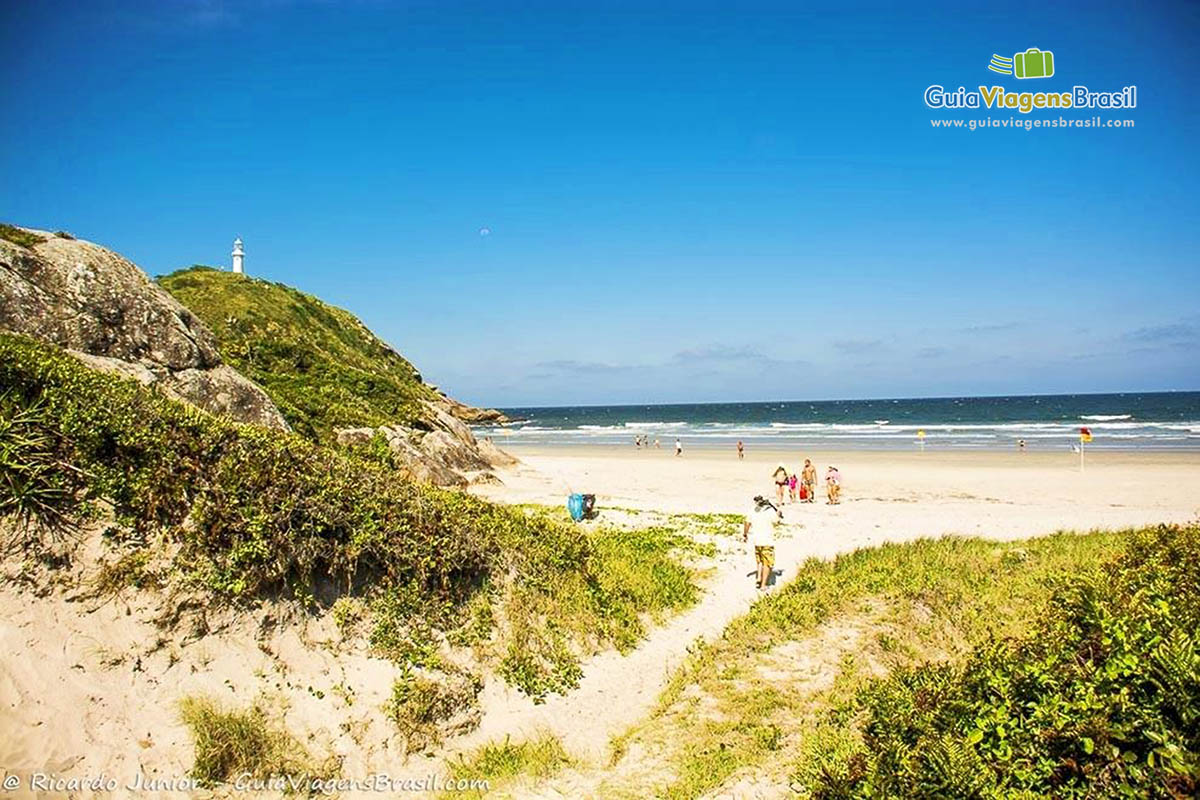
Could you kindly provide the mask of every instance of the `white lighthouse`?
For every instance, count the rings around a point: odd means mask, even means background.
[[[244,274],[244,258],[243,243],[240,237],[234,240],[232,254],[232,271],[236,274]]]

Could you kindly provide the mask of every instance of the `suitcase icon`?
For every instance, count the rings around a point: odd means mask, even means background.
[[[1041,78],[1054,76],[1054,59],[1052,51],[1042,51],[1036,48],[1030,48],[1023,53],[1014,54],[1014,74],[1018,79]]]

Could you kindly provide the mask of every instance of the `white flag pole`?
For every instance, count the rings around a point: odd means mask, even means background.
[[[1080,438],[1080,442],[1079,446],[1080,450],[1080,472],[1082,473],[1084,470],[1084,449],[1085,445],[1084,438],[1081,434]]]

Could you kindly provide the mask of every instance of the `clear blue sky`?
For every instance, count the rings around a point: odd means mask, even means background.
[[[231,239],[243,236],[251,273],[297,286],[354,312],[412,359],[430,380],[468,401],[497,405],[825,398],[1200,388],[1200,280],[1197,145],[1200,6],[1190,3],[1006,3],[971,12],[963,3],[886,4],[345,2],[176,0],[136,3],[18,0],[0,5],[0,220],[71,232],[124,253],[153,275],[194,263],[228,264]],[[1012,90],[1138,87],[1138,108],[1101,115],[1136,120],[1134,130],[934,130],[931,118],[1019,117],[1014,111],[937,113],[924,106],[923,92],[933,82],[951,88],[998,84]],[[1056,77],[1023,82],[986,71],[988,58],[1037,46],[1055,52]]]

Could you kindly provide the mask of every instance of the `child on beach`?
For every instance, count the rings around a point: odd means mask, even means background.
[[[797,492],[798,478],[796,474],[791,474],[788,479],[789,493],[789,501],[793,503],[797,502]]]
[[[827,494],[828,499],[827,504],[840,504],[840,474],[836,467],[830,466],[826,474]]]
[[[746,516],[743,528],[743,540],[752,542],[754,549],[757,574],[757,587],[760,591],[765,590],[772,575],[775,562],[776,525],[782,520],[782,514],[775,506],[761,496],[755,496],[751,510]]]
[[[804,462],[801,479],[805,489],[805,501],[811,503],[815,501],[815,489],[817,481],[817,472],[810,460],[806,458]]]

